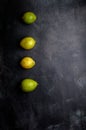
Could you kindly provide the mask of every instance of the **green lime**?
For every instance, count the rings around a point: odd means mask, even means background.
[[[27,79],[22,80],[21,84],[21,88],[23,92],[31,92],[35,90],[37,88],[38,84],[37,82],[32,79],[27,78]]]
[[[32,12],[25,12],[22,18],[25,23],[27,24],[31,24],[35,22],[37,18],[35,14]]]

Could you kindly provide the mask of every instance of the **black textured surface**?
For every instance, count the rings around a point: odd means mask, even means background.
[[[1,24],[0,29],[2,33],[1,38],[1,50],[3,46],[3,55],[1,54],[1,78],[2,83],[0,86],[0,130],[86,130],[86,1],[84,0],[13,0],[15,1],[10,0],[1,2],[1,7],[0,11],[1,19]],[[21,92],[19,88],[20,84],[19,84],[22,79],[28,77],[36,80],[39,84],[38,88],[34,92],[27,94]],[[29,51],[25,51],[19,47],[19,40],[25,36],[32,36],[37,40],[37,44],[33,50]],[[23,70],[19,65],[19,60],[24,56],[29,56],[33,57],[36,61],[36,65],[33,69],[29,70]],[[25,11],[30,11],[35,12],[37,16],[37,20],[34,24],[30,25],[26,25],[20,20],[21,16]]]

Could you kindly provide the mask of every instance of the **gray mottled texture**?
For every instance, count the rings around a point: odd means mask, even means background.
[[[3,64],[1,65],[2,71],[2,84],[0,88],[1,89],[0,108],[0,130],[86,130],[86,1],[84,0],[17,0],[11,1],[13,0],[9,0],[2,3],[3,7],[1,10],[3,10],[2,22],[1,24],[3,28],[1,28],[2,32],[2,38],[3,55],[1,57]],[[27,94],[21,92],[20,87],[20,81],[24,78],[28,77],[34,79],[39,82],[38,88],[34,92]],[[37,44],[35,48],[30,51],[25,51],[19,47],[19,40],[25,36],[33,36],[37,40]],[[19,65],[20,59],[24,56],[29,56],[33,57],[36,61],[36,66],[32,69],[27,71],[22,69]],[[30,25],[25,25],[20,19],[22,14],[27,11],[35,12],[37,16],[37,20],[34,24]]]

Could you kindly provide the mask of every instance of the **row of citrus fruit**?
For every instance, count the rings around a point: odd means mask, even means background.
[[[21,81],[21,89],[25,92],[31,92],[35,90],[37,88],[38,84],[35,80],[28,78],[27,78]],[[36,40],[32,37],[25,37],[20,41],[20,45],[23,49],[27,50],[31,50],[30,49],[34,48],[34,47],[36,44]],[[21,67],[25,69],[30,69],[34,67],[36,63],[35,64],[35,60],[34,60],[30,57],[26,56],[28,57],[24,57],[20,62]],[[32,12],[25,12],[22,18],[23,22],[27,24],[31,24],[35,22],[37,18],[35,14]]]

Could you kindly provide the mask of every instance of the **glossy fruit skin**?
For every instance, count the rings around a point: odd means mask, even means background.
[[[21,67],[25,69],[30,69],[34,67],[36,63],[35,62],[31,57],[24,57],[20,62]]]
[[[21,88],[23,92],[31,92],[35,90],[37,88],[38,84],[35,80],[27,78],[23,80],[22,80],[21,84]]]
[[[29,24],[31,24],[35,22],[37,18],[37,16],[32,12],[25,12],[22,18],[24,22],[24,23]]]
[[[20,42],[20,46],[24,49],[28,50],[32,49],[35,45],[36,44],[36,40],[34,38],[30,37],[24,37]]]

